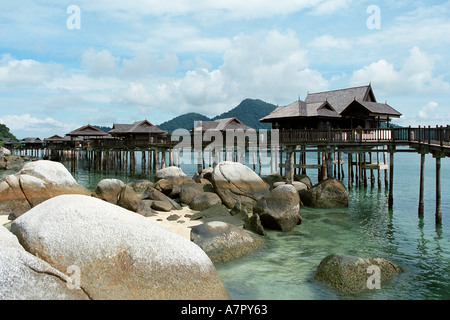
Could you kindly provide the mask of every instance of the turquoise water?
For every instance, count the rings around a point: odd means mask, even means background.
[[[269,231],[262,249],[248,256],[229,263],[216,265],[218,272],[232,299],[259,300],[333,300],[337,299],[430,300],[450,300],[450,158],[442,159],[442,207],[443,223],[441,227],[435,226],[435,160],[429,155],[426,160],[425,200],[425,219],[419,220],[417,212],[418,207],[420,155],[405,153],[397,153],[395,160],[394,209],[389,212],[387,192],[384,187],[353,188],[349,193],[350,197],[349,208],[324,210],[320,209],[302,208],[300,213],[303,218],[303,223],[290,232]],[[331,253],[345,254],[368,258],[375,257],[385,258],[407,269],[407,272],[382,285],[380,290],[368,290],[358,294],[346,294],[340,293],[314,280],[314,273],[321,260]],[[142,178],[138,176],[131,177],[123,173],[97,174],[82,169],[74,175],[78,182],[92,190],[102,178],[118,178],[126,182]],[[196,165],[181,167],[190,177],[196,170]],[[317,182],[317,170],[307,170],[313,182]],[[315,163],[315,155],[311,154],[308,163]]]
[[[427,164],[425,187],[425,218],[420,220],[417,213],[418,205],[420,156],[413,154],[396,154],[396,160],[394,192],[394,210],[388,211],[388,194],[384,189],[372,188],[359,189],[355,188],[350,191],[350,208],[325,210],[321,209],[301,208],[303,223],[291,232],[286,233],[270,231],[264,249],[240,260],[215,266],[233,299],[310,300],[360,299],[405,300],[425,300],[450,299],[450,158],[442,161],[442,206],[443,222],[442,227],[435,227],[435,162],[431,156],[426,158]],[[333,252],[367,258],[378,257],[387,259],[407,269],[407,272],[382,285],[380,290],[368,291],[358,294],[345,294],[337,292],[313,279],[315,271],[321,260]]]

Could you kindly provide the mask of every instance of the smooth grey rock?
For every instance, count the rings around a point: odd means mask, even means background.
[[[92,299],[142,300],[230,299],[223,285],[212,262],[200,248],[191,242],[169,231],[159,224],[132,212],[92,197],[71,195],[53,198],[34,208],[13,222],[11,230],[19,239],[26,250],[40,257],[59,271],[64,270],[75,264],[81,271],[82,287]]]

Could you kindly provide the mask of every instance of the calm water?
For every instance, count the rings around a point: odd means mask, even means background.
[[[350,192],[350,208],[329,210],[301,208],[303,223],[292,231],[286,233],[269,231],[263,249],[246,257],[230,263],[215,265],[232,299],[258,300],[262,299],[279,300],[292,300],[371,299],[405,300],[420,299],[450,299],[450,158],[442,159],[442,205],[443,223],[442,227],[435,227],[435,160],[429,155],[426,160],[425,202],[425,217],[420,221],[417,214],[418,205],[420,156],[415,154],[396,153],[394,195],[394,209],[389,212],[387,202],[387,191],[378,187],[361,189],[353,188]],[[367,258],[374,257],[385,258],[409,270],[390,282],[382,284],[381,290],[368,291],[358,294],[342,294],[314,280],[314,273],[321,260],[331,253],[353,255]],[[92,190],[102,178],[118,178],[126,182],[138,179],[121,174],[98,175],[81,170],[74,176],[78,182]],[[196,171],[196,165],[182,167],[190,177]],[[311,170],[307,173],[315,183],[317,180],[317,170]],[[315,163],[312,157],[309,163]]]

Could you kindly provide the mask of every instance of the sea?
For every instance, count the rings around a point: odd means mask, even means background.
[[[377,185],[360,188],[355,187],[349,190],[349,207],[336,209],[315,209],[303,207],[299,211],[303,219],[302,223],[289,232],[268,231],[261,249],[240,259],[225,263],[217,263],[215,266],[231,298],[236,300],[450,300],[450,158],[442,158],[441,181],[442,191],[441,200],[443,222],[440,226],[435,224],[436,174],[435,159],[429,154],[426,158],[425,193],[425,214],[421,220],[418,215],[420,163],[420,154],[406,153],[395,153],[394,186],[394,210],[388,210],[388,192],[384,185],[384,173],[381,188]],[[368,289],[356,294],[342,293],[314,279],[315,272],[321,261],[330,254],[341,254],[369,258],[384,258],[408,270],[383,284],[377,289]],[[78,172],[73,174],[78,183],[93,191],[100,180],[108,178],[116,178],[126,182],[144,178],[153,179],[152,174],[131,175],[123,172],[97,173],[90,171],[81,163]],[[182,163],[181,167],[188,176],[193,176],[197,169],[196,165]],[[306,171],[313,183],[317,183],[317,170],[313,169]],[[316,154],[312,153],[308,156],[308,163],[316,163]],[[0,178],[12,172],[0,171]],[[270,168],[261,171],[262,175],[270,173]],[[347,171],[342,181],[347,186]],[[69,169],[71,163],[66,164]]]

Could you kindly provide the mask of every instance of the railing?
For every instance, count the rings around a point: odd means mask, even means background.
[[[338,143],[343,142],[347,143],[354,142],[371,142],[392,141],[392,129],[349,129],[343,130],[339,129],[321,130],[317,130],[313,129],[309,130],[281,130],[279,134],[281,143],[331,143],[333,142]]]
[[[399,141],[403,141],[414,142],[422,144],[434,145],[443,146],[450,146],[450,126],[442,127],[430,127],[432,126],[424,127],[419,127],[417,128],[410,128],[412,127],[394,129],[394,140]]]
[[[414,142],[424,144],[443,146],[450,146],[450,126],[442,127],[419,127],[417,128],[401,128],[379,129],[351,129],[342,130],[338,129],[322,130],[281,130],[279,134],[280,138],[280,143],[348,143],[383,142]]]

